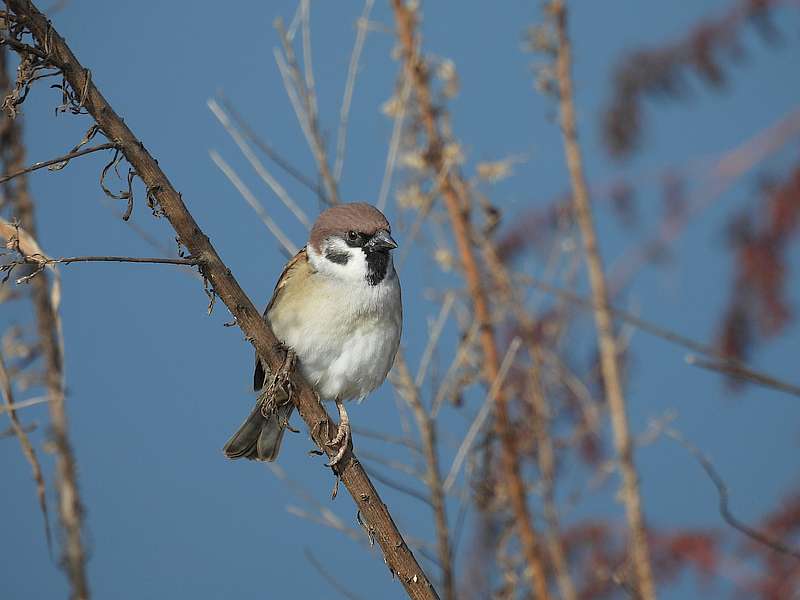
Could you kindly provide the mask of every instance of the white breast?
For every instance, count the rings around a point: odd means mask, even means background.
[[[402,312],[400,287],[397,275],[391,269],[385,280],[376,286],[357,285],[318,273],[313,273],[306,300],[296,304],[290,316],[284,310],[270,311],[269,318],[276,335],[296,351],[304,377],[315,387],[321,399],[362,399],[382,384],[392,365],[400,340],[402,325]]]

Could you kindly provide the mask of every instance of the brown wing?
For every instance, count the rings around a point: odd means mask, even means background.
[[[264,319],[266,317],[286,285],[296,267],[306,262],[307,258],[305,246],[288,262],[280,276],[276,285],[272,296],[264,312]],[[265,383],[266,375],[257,353],[255,357],[254,391],[260,391]]]

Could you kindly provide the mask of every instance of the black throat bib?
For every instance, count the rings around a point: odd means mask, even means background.
[[[375,252],[364,251],[366,257],[367,267],[367,273],[366,278],[369,285],[374,286],[380,284],[385,278],[387,273],[390,256],[388,251],[373,251]]]

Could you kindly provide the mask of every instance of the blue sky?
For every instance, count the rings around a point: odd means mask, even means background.
[[[230,318],[221,304],[207,317],[207,299],[196,279],[170,266],[97,265],[63,267],[63,314],[71,428],[87,517],[90,583],[96,598],[332,597],[329,586],[303,556],[306,548],[362,597],[402,598],[402,588],[391,580],[378,551],[288,513],[287,504],[317,511],[261,465],[225,461],[219,448],[249,410],[252,351],[238,329],[221,326]],[[213,148],[233,164],[298,246],[304,231],[257,179],[205,105],[221,89],[270,143],[309,174],[314,166],[284,91],[271,53],[278,40],[271,24],[277,16],[290,21],[296,4],[288,1],[138,3],[74,0],[54,16],[54,22],[111,103],[157,159],[244,288],[257,304],[266,303],[284,260],[272,238],[208,157]],[[776,122],[799,104],[800,80],[786,75],[796,69],[799,46],[796,9],[778,11],[782,42],[771,48],[750,32],[745,37],[748,59],[730,69],[732,77],[724,93],[708,92],[693,81],[690,101],[648,103],[644,151],[622,166],[606,157],[599,135],[599,112],[609,97],[611,68],[626,49],[672,40],[685,33],[697,18],[723,10],[730,3],[716,0],[679,3],[631,1],[571,3],[579,124],[590,182],[601,183],[723,153]],[[552,100],[533,91],[530,66],[534,58],[520,49],[525,27],[541,19],[538,2],[424,2],[424,50],[456,62],[462,90],[449,106],[454,130],[467,155],[466,172],[478,162],[522,154],[528,158],[508,180],[486,190],[508,220],[563,193],[569,185]],[[783,490],[798,484],[798,399],[754,387],[733,395],[715,375],[685,365],[684,351],[635,331],[628,396],[632,429],[642,432],[650,419],[675,409],[677,427],[712,457],[729,484],[735,513],[750,522],[774,506]],[[673,248],[674,259],[666,268],[644,272],[623,301],[645,317],[702,340],[712,340],[729,292],[732,267],[724,247],[725,216],[751,199],[757,178],[746,176],[690,225]],[[41,171],[30,178],[37,204],[42,247],[53,256],[155,254],[111,210],[96,182],[104,158],[94,156],[75,161],[58,174]],[[14,440],[0,440],[2,539],[0,546],[0,589],[7,598],[65,597],[66,579],[48,557],[29,469]],[[368,36],[353,102],[341,194],[346,200],[376,200],[392,124],[378,109],[392,94],[399,65],[390,58],[394,36],[378,30]],[[668,441],[659,441],[638,453],[646,515],[655,526],[720,526],[713,487],[685,451]],[[312,3],[314,64],[323,129],[334,136],[360,2]],[[30,162],[50,158],[70,149],[89,125],[86,119],[52,115],[57,93],[38,84],[23,109]],[[421,244],[401,273],[406,317],[403,344],[414,368],[427,338],[426,322],[439,310],[424,292],[441,278]],[[329,503],[331,479],[319,459],[307,457],[311,442],[302,434],[287,436],[279,464],[346,525],[358,529],[353,506],[346,494]],[[605,260],[611,265],[654,229],[659,207],[657,186],[644,186],[638,197],[644,224],[636,234],[621,229],[599,197],[598,221]],[[797,324],[754,353],[753,364],[797,382]],[[401,433],[393,392],[388,385],[350,413],[355,425],[394,434]],[[428,508],[378,484],[401,529],[413,537],[434,541]],[[166,244],[174,247],[172,231],[138,200],[132,221]],[[601,513],[623,521],[611,487],[584,502],[573,516]],[[449,408],[442,416],[445,466],[468,420]],[[796,139],[768,162],[777,173],[797,159]],[[311,193],[284,177],[282,181],[309,213],[317,208]],[[356,446],[396,458],[408,458],[384,444],[356,438]],[[696,590],[683,581],[663,598],[696,598]],[[372,19],[393,28],[389,7],[378,1]],[[30,323],[30,315],[3,310],[0,324]],[[567,473],[563,497],[583,485],[579,473]],[[24,418],[46,423],[45,407],[25,409]],[[456,337],[451,326],[441,345],[445,358]],[[800,286],[792,276],[789,294],[796,309]],[[396,223],[410,220],[392,206],[387,213]],[[469,543],[469,526],[458,547],[463,554]],[[483,394],[470,395],[472,415]],[[40,448],[44,439],[42,427],[32,436]],[[528,263],[535,273],[543,268],[532,255]],[[791,265],[798,267],[797,245],[792,247]]]

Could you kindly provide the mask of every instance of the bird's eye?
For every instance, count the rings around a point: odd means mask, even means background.
[[[359,237],[358,233],[354,231],[350,230],[352,231],[348,231],[347,236],[348,240],[351,241],[357,241]]]

